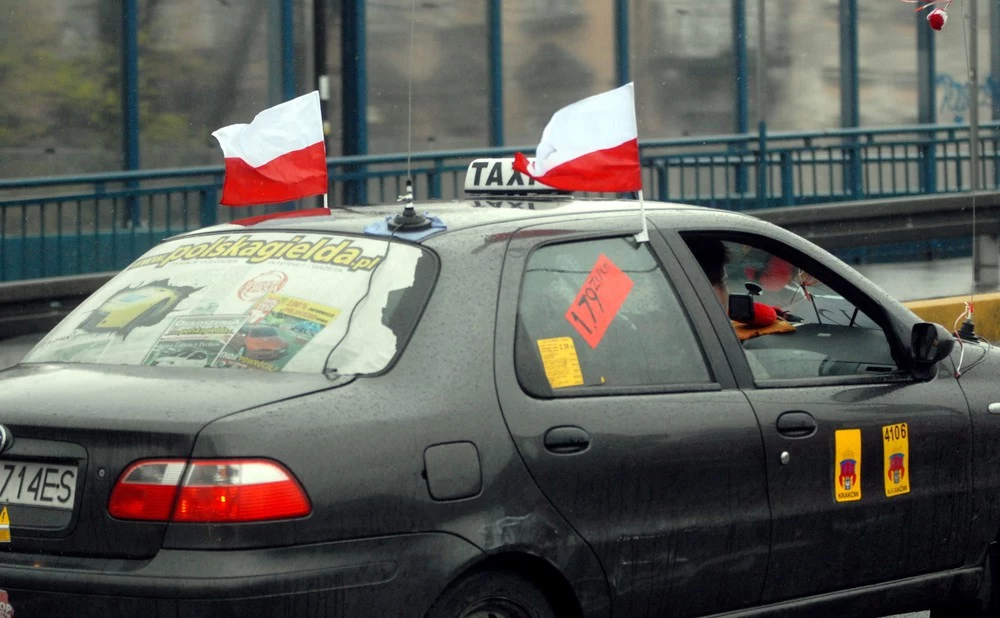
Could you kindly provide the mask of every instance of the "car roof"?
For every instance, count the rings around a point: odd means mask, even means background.
[[[484,226],[508,223],[513,228],[529,225],[535,220],[576,220],[600,214],[639,214],[639,201],[602,198],[513,196],[491,196],[480,199],[414,202],[414,209],[420,213],[438,218],[448,229],[433,233],[433,236]],[[365,234],[365,228],[402,212],[402,204],[330,208],[331,216],[276,217],[272,219],[254,218],[250,224],[227,223],[197,230],[180,235],[185,236],[216,232],[253,231],[337,232],[355,234]],[[684,216],[685,224],[693,224],[703,217],[718,223],[718,217],[733,217],[732,222],[745,222],[752,217],[729,211],[687,204],[645,201],[646,213],[665,212]]]

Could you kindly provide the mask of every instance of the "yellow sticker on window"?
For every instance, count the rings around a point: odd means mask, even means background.
[[[835,439],[834,490],[836,502],[856,501],[861,499],[862,465],[861,429],[836,430]]]
[[[883,479],[886,497],[890,497],[910,493],[909,472],[910,465],[908,447],[908,426],[905,422],[882,427],[883,448],[885,467],[885,475]]]
[[[582,385],[584,382],[578,358],[573,341],[571,337],[562,337],[558,338],[541,339],[537,342],[545,373],[550,385],[554,389],[572,386]]]
[[[10,526],[10,521],[7,507],[4,507],[0,513],[0,543],[11,543]]]

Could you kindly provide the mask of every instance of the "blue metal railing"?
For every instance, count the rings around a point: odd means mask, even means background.
[[[969,148],[968,125],[925,125],[870,129],[853,129],[791,133],[768,133],[763,125],[757,133],[641,142],[644,183],[649,199],[693,203],[733,210],[964,191],[968,190]],[[253,215],[315,205],[311,199],[289,204],[234,209],[218,205],[223,178],[223,166],[96,174],[60,177],[0,180],[0,281],[6,281],[118,270],[165,237],[207,225]],[[330,205],[342,204],[345,197],[366,195],[368,203],[391,203],[404,191],[407,155],[390,155],[329,158]],[[472,158],[511,155],[518,150],[530,152],[531,148],[505,148],[419,153],[410,156],[415,195],[419,198],[462,198],[465,171]],[[1000,188],[1000,122],[981,124],[981,175],[984,189]]]

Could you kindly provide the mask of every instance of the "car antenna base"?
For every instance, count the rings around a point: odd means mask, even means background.
[[[405,203],[404,208],[402,213],[395,216],[389,224],[389,228],[394,232],[405,231],[415,231],[427,229],[431,227],[432,223],[431,219],[419,213],[417,213],[413,205],[413,188],[411,179],[407,177],[405,188],[405,195],[399,196],[398,200]]]

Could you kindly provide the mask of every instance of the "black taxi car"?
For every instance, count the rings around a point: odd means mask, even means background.
[[[997,360],[985,343],[925,322],[832,255],[787,231],[748,216],[693,206],[646,203],[647,239],[637,239],[641,209],[633,200],[500,197],[303,213],[220,225],[169,239],[130,265],[47,335],[21,364],[0,373],[0,601],[17,616],[563,616],[874,615],[931,607],[945,615],[978,615],[996,608],[994,546],[1000,527],[1000,427]],[[776,308],[781,323],[734,324],[690,247],[701,238],[723,241],[731,296]],[[265,327],[270,341],[249,354],[246,331]],[[153,315],[150,291],[180,301]]]

